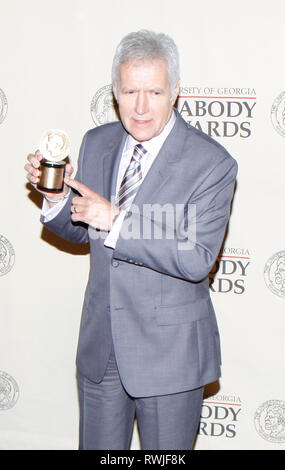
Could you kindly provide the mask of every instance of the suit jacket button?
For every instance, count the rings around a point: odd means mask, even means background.
[[[119,266],[119,261],[114,259],[112,261],[112,266],[115,268]]]

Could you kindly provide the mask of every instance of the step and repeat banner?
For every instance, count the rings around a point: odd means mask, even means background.
[[[174,4],[169,0],[147,0],[135,7],[130,0],[79,0],[36,0],[0,0],[1,14],[0,43],[0,152],[1,156],[0,249],[1,328],[0,351],[0,449],[78,449],[78,406],[75,373],[75,359],[82,303],[89,270],[89,247],[67,243],[49,232],[40,225],[41,198],[26,182],[23,168],[28,154],[38,148],[40,137],[45,129],[56,128],[65,130],[71,141],[71,161],[76,169],[78,153],[83,135],[88,129],[117,119],[110,84],[111,63],[116,45],[126,33],[143,28],[164,32],[172,36],[179,47],[181,62],[181,86],[177,109],[184,119],[225,146],[238,162],[239,169],[230,222],[220,254],[210,274],[210,289],[220,328],[223,359],[222,378],[206,387],[195,449],[252,449],[285,450],[285,252],[284,220],[285,166],[285,110],[284,25],[285,3],[277,0],[245,2],[179,0]],[[135,426],[131,449],[140,449],[138,432]]]

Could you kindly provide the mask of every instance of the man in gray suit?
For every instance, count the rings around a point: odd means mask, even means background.
[[[42,221],[47,227],[67,240],[89,243],[91,256],[90,274],[84,301],[77,356],[80,411],[80,449],[129,449],[135,415],[139,430],[142,449],[191,449],[199,421],[204,385],[217,380],[220,375],[220,354],[219,335],[214,311],[209,295],[208,275],[220,250],[229,216],[237,167],[235,160],[218,143],[186,123],[174,108],[179,89],[179,60],[176,46],[169,36],[142,30],[125,36],[116,50],[112,73],[114,94],[117,99],[121,121],[100,126],[87,132],[82,142],[76,178],[71,180],[72,168],[68,164],[63,194],[44,194]],[[28,157],[28,180],[35,186],[38,180],[41,155],[37,152]]]

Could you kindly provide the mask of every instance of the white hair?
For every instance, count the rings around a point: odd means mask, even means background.
[[[135,60],[145,60],[162,59],[166,61],[168,66],[168,76],[172,92],[172,96],[174,96],[174,90],[180,76],[179,67],[179,56],[177,47],[172,38],[163,33],[157,33],[147,30],[140,30],[140,31],[130,33],[121,40],[115,52],[112,68],[112,74],[113,92],[117,100],[117,90],[119,79],[119,68],[122,63],[124,63]]]

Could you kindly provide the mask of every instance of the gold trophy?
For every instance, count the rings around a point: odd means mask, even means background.
[[[64,176],[66,163],[63,160],[70,154],[70,142],[67,136],[63,131],[56,129],[49,129],[43,133],[40,140],[39,149],[44,158],[40,163],[40,176],[37,188],[42,191],[54,193],[62,192],[64,184]]]

